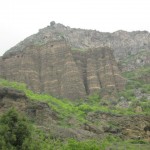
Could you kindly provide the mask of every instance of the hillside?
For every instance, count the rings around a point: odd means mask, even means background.
[[[137,149],[137,145],[132,143],[138,143],[139,137],[145,144],[139,146],[145,147],[145,150],[150,146],[145,143],[149,140],[149,134],[144,129],[150,125],[150,111],[149,94],[150,88],[149,84],[145,83],[141,80],[137,79],[143,75],[150,72],[148,68],[142,69],[136,71],[139,73],[133,72],[124,73],[124,77],[131,81],[127,85],[125,90],[119,93],[119,99],[113,100],[103,99],[99,96],[95,94],[89,97],[85,100],[79,100],[74,102],[64,99],[57,99],[49,95],[41,94],[43,95],[37,94],[28,89],[25,84],[18,83],[14,82],[10,82],[1,78],[0,83],[0,114],[2,114],[8,110],[12,107],[14,107],[20,112],[27,115],[31,121],[35,124],[37,128],[44,131],[44,134],[47,134],[59,139],[65,139],[72,138],[80,140],[90,140],[101,141],[99,146],[102,146],[103,148],[110,147],[119,142],[120,148],[125,146],[133,149]],[[142,97],[137,96],[133,89],[140,90]],[[139,76],[136,78],[137,74]],[[126,142],[121,141],[125,140]],[[140,86],[136,87],[140,84]]]
[[[123,149],[136,150],[140,149],[145,150],[149,150],[150,146],[150,53],[150,33],[146,31],[138,31],[128,32],[120,30],[113,33],[105,33],[94,30],[77,29],[68,27],[58,23],[51,22],[49,26],[39,30],[39,32],[25,39],[9,50],[0,58],[0,149],[6,150],[8,149],[17,150],[15,140],[19,138],[14,136],[21,133],[26,129],[29,133],[27,139],[23,141],[22,150],[40,149],[45,150],[90,150]],[[15,122],[18,118],[18,122],[14,125],[9,121]],[[13,131],[9,131],[12,126],[16,126]],[[12,136],[8,136],[7,133],[12,134]],[[10,143],[15,146],[11,147]],[[20,124],[22,127],[20,130]]]

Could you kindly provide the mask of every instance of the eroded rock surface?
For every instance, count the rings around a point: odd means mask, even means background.
[[[110,94],[123,89],[125,84],[125,79],[121,77],[119,68],[114,58],[113,53],[111,49],[107,47],[101,47],[94,49],[94,48],[84,52],[76,51],[72,51],[68,43],[64,40],[60,40],[58,41],[52,41],[46,44],[40,46],[34,45],[29,45],[25,47],[22,51],[14,51],[6,54],[1,58],[0,63],[0,76],[8,80],[16,81],[21,82],[25,82],[29,88],[36,92],[41,93],[47,93],[53,96],[63,98],[75,99],[84,98],[85,96],[101,90],[105,91],[104,94]]]

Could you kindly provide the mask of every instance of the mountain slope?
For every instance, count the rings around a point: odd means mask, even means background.
[[[37,45],[28,45],[21,51],[13,52],[9,52],[0,58],[0,74],[3,78],[14,81],[23,82],[27,84],[29,88],[37,92],[41,93],[45,92],[50,94],[56,97],[60,97],[64,98],[75,99],[83,98],[87,95],[91,94],[95,92],[100,92],[100,90],[105,90],[104,95],[114,95],[118,91],[123,90],[126,80],[120,75],[120,71],[117,64],[115,60],[111,49],[107,47],[102,47],[90,49],[84,52],[76,51],[72,51],[68,43],[64,40],[57,41],[51,41],[41,46]]]
[[[119,108],[118,105],[114,104],[109,105],[103,104],[102,99],[97,95],[90,96],[86,101],[74,101],[76,102],[61,99],[57,99],[49,95],[42,94],[42,95],[34,93],[31,90],[27,89],[25,85],[14,82],[9,82],[5,80],[1,79],[0,82],[0,114],[5,113],[9,108],[14,107],[19,111],[27,115],[35,124],[39,128],[45,131],[49,134],[54,138],[59,138],[63,139],[70,138],[74,138],[80,140],[90,139],[101,140],[110,137],[114,138],[117,141],[122,139],[127,140],[133,139],[138,142],[139,136],[141,140],[148,141],[148,132],[144,129],[149,128],[150,122],[150,117],[149,113],[150,113],[149,109],[145,109],[141,112],[137,112],[133,105],[131,100],[129,107],[123,107]],[[145,100],[146,105],[149,105],[148,101]]]

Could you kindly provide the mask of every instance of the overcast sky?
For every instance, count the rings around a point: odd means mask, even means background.
[[[45,27],[50,24],[50,22],[54,20],[57,23],[61,23],[67,26],[79,28],[90,29],[95,29],[100,31],[109,32],[113,32],[120,29],[129,31],[138,30],[146,30],[150,31],[150,0],[1,0],[0,5],[0,56],[7,50],[21,41],[28,36],[38,32],[38,29]]]

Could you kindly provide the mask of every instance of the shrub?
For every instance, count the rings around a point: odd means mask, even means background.
[[[65,150],[99,150],[100,149],[100,145],[95,141],[77,141],[73,139],[69,139],[71,140],[67,140],[69,141],[65,144],[64,149]]]
[[[30,126],[29,127],[28,122],[24,117],[20,117],[16,110],[14,109],[10,109],[7,113],[2,116],[0,120],[0,138],[1,140],[0,145],[0,149],[15,149],[19,150],[21,149],[24,142],[26,138],[30,138],[31,137]]]

